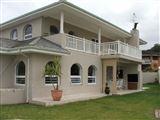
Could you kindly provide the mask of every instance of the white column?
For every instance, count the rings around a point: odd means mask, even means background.
[[[141,64],[138,64],[137,68],[138,72],[138,86],[137,86],[139,90],[142,90],[143,84],[143,79],[141,67]]]
[[[117,92],[117,65],[116,60],[113,66],[113,75],[112,88],[112,92],[111,90],[112,94],[116,94]]]
[[[60,33],[64,33],[64,13],[62,11],[60,14]]]
[[[98,33],[98,37],[99,49],[99,56],[101,54],[101,50],[100,52],[101,48],[101,28],[99,28]]]

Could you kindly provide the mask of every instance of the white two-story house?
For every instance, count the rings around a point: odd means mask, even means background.
[[[0,25],[0,90],[1,104],[32,102],[38,99],[44,98],[48,98],[51,96],[50,90],[53,89],[51,82],[43,73],[46,65],[52,60],[54,56],[59,56],[61,61],[61,76],[58,84],[63,91],[63,96],[72,95],[88,94],[89,95],[103,94],[107,82],[112,94],[116,94],[121,91],[136,90],[142,90],[142,84],[141,71],[142,55],[139,46],[147,43],[139,38],[139,32],[136,28],[132,29],[130,33],[110,23],[105,20],[82,9],[64,0],[60,0],[60,1],[13,19]]]

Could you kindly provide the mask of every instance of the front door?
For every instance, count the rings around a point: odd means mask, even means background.
[[[106,83],[108,83],[108,86],[111,90],[113,78],[113,66],[107,66],[106,69]]]

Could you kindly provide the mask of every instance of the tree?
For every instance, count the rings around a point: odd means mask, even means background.
[[[155,44],[150,50],[153,52],[160,53],[160,44]]]

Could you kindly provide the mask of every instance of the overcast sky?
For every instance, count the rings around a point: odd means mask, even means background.
[[[151,47],[156,43],[160,43],[160,0],[66,0],[98,16],[103,18],[108,21],[124,29],[129,32],[132,28],[133,27],[132,18],[132,14],[135,12],[139,22],[138,27],[138,28],[140,32],[140,37],[144,40],[148,42],[148,44],[144,46],[140,47],[143,49],[147,49]],[[52,3],[57,1],[59,0],[0,0],[0,10],[1,14],[0,19],[0,23],[2,23],[18,16],[44,6]]]

